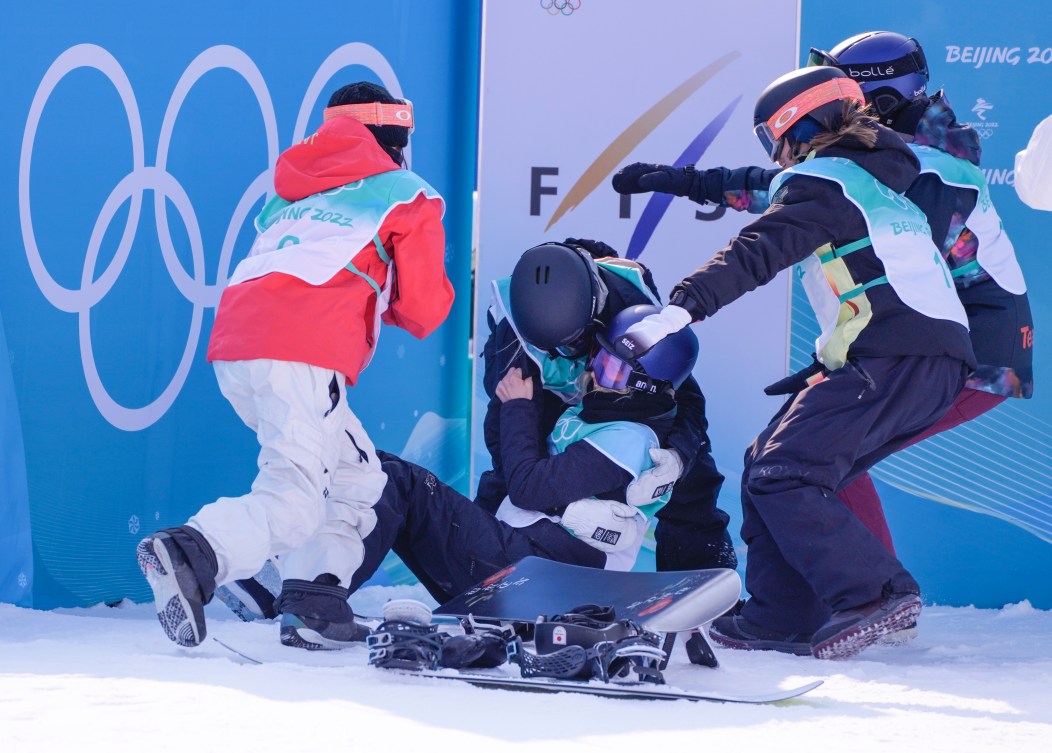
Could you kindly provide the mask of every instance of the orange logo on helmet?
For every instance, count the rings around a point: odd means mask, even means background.
[[[780,129],[789,124],[796,115],[798,110],[797,106],[791,106],[780,113],[774,124],[774,128]]]

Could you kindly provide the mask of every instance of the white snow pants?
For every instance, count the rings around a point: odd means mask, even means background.
[[[374,507],[387,481],[372,443],[348,405],[345,376],[335,371],[300,363],[264,359],[213,363],[220,390],[247,426],[255,430],[261,448],[258,460],[259,471],[249,493],[239,497],[225,497],[205,506],[187,522],[202,533],[215,551],[218,563],[217,585],[252,576],[274,555],[280,555],[282,578],[312,580],[318,575],[331,572],[345,588],[365,556],[362,541],[376,526]]]

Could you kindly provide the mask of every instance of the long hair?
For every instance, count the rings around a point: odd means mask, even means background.
[[[844,100],[839,125],[832,129],[821,131],[812,138],[809,145],[811,150],[818,151],[829,147],[847,138],[860,142],[870,148],[875,145],[878,137],[877,130],[877,120],[873,115],[869,105],[863,106],[853,100]]]

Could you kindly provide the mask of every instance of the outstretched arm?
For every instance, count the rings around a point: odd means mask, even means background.
[[[715,205],[761,215],[770,205],[768,187],[780,169],[766,169],[755,166],[732,169],[721,167],[699,170],[693,165],[677,167],[648,163],[633,163],[625,167],[613,176],[612,184],[617,193],[628,194],[651,192],[666,193],[686,197],[700,205]]]

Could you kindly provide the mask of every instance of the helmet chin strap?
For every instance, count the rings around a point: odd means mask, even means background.
[[[608,296],[608,290],[599,273],[596,263],[588,253],[574,247],[574,251],[579,254],[585,262],[591,276],[594,302],[592,320],[598,320],[600,314],[605,307]]]
[[[815,154],[815,150],[811,149],[809,142],[794,142],[790,141],[791,150],[789,155],[792,165],[798,164],[812,158]]]
[[[890,126],[898,114],[909,104],[910,100],[904,98],[896,94],[886,93],[875,93],[871,100],[871,106],[881,124],[886,126]]]

